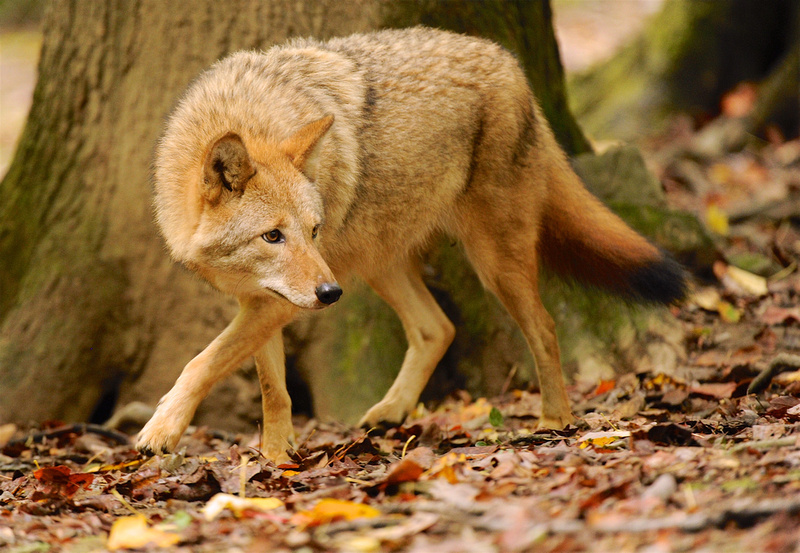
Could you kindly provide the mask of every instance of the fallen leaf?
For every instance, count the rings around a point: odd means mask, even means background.
[[[476,498],[479,494],[480,490],[474,486],[464,483],[452,484],[443,480],[437,480],[433,482],[428,491],[433,498],[444,502],[456,508],[467,511],[474,505]]]
[[[773,382],[780,385],[785,387],[794,382],[800,382],[800,370],[795,371],[784,373],[779,374],[774,377]]]
[[[773,305],[769,305],[761,316],[761,321],[770,326],[781,325],[791,321],[800,322],[800,308],[796,307],[786,308]]]
[[[705,217],[708,228],[715,233],[722,236],[726,236],[729,232],[729,223],[727,214],[718,206],[714,204],[712,204],[707,207]]]
[[[343,520],[349,521],[361,518],[373,518],[381,515],[380,511],[368,505],[349,501],[330,498],[326,498],[319,501],[312,509],[298,512],[292,519],[293,522],[302,526],[315,526]]]
[[[430,448],[424,447],[418,447],[411,451],[403,458],[390,466],[386,479],[382,487],[383,490],[387,486],[404,482],[415,481],[433,464],[434,454]]]
[[[798,404],[794,406],[787,409],[786,414],[789,415],[796,416],[800,416],[800,404]]]
[[[730,398],[733,393],[736,389],[738,385],[736,382],[727,382],[723,383],[705,383],[689,387],[689,392],[692,394],[715,398],[716,399]]]
[[[678,387],[680,388],[685,386],[685,382],[679,379],[663,373],[659,373],[651,378],[647,378],[642,384],[644,389],[649,390],[655,390],[662,389],[666,387]]]
[[[600,380],[596,388],[592,394],[594,396],[599,396],[606,393],[614,388],[616,384],[616,381],[612,379],[613,380]]]
[[[54,494],[67,499],[71,499],[80,488],[87,489],[92,483],[95,477],[91,474],[81,473],[73,473],[69,467],[61,465],[52,467],[44,467],[39,469],[34,472],[34,478],[44,485],[46,493]]]
[[[662,397],[660,402],[655,402],[661,406],[669,406],[676,407],[682,405],[687,399],[689,394],[688,390],[681,388],[674,388],[665,392]]]
[[[728,268],[727,275],[745,290],[751,294],[759,297],[767,295],[768,291],[767,282],[766,278],[731,265]]]
[[[768,292],[767,279],[763,277],[736,267],[732,265],[728,265],[721,261],[716,261],[713,266],[713,272],[727,290],[733,293],[749,295],[759,297],[765,296]]]
[[[462,454],[456,454],[451,451],[447,454],[439,458],[427,472],[426,476],[431,479],[442,478],[453,484],[459,483],[459,479],[456,471],[456,467],[463,467],[467,470],[471,470],[468,464],[466,455]]]
[[[150,544],[161,548],[170,547],[177,544],[182,538],[179,534],[161,530],[148,526],[146,517],[139,515],[118,518],[112,525],[106,545],[109,550],[142,548]]]
[[[627,493],[627,489],[630,487],[631,481],[625,481],[618,484],[609,486],[594,493],[584,500],[580,502],[579,507],[582,512],[587,510],[596,508],[608,499],[613,497],[620,499],[625,497]]]
[[[237,518],[242,517],[246,511],[266,512],[283,506],[285,504],[280,499],[274,498],[245,498],[223,493],[218,493],[209,500],[203,509],[203,514],[206,520],[214,520],[220,513],[226,509],[230,510]]]
[[[97,472],[107,472],[127,469],[142,465],[147,459],[134,459],[134,460],[118,463],[106,465],[94,465],[90,468],[86,469],[86,472],[92,473]]]
[[[772,399],[769,404],[766,414],[772,417],[780,419],[781,418],[785,418],[787,414],[791,416],[788,411],[800,403],[800,398],[796,398],[791,396],[779,396]]]
[[[397,542],[408,537],[419,533],[431,527],[439,520],[440,516],[433,513],[422,513],[415,513],[402,523],[395,526],[377,529],[371,532],[372,537],[382,541],[386,541]]]
[[[504,418],[500,410],[493,406],[489,414],[489,421],[491,425],[495,427],[499,427],[503,425]]]
[[[724,163],[713,163],[708,169],[708,177],[716,184],[725,184],[731,181],[733,176],[733,172],[730,166]]]
[[[715,312],[717,311],[717,307],[721,300],[720,292],[716,288],[710,287],[705,287],[699,289],[692,294],[690,301],[699,307],[707,311]]]
[[[742,312],[738,309],[728,302],[724,301],[720,301],[717,306],[717,310],[720,316],[725,322],[732,323],[737,323],[741,318]]]
[[[468,459],[482,458],[494,452],[498,449],[498,445],[483,445],[477,446],[458,447],[451,449],[449,453],[456,455],[464,455]]]
[[[627,440],[631,434],[629,431],[608,431],[604,432],[590,432],[581,437],[578,441],[578,446],[583,449],[591,446],[597,448],[605,448],[614,443],[624,439]]]

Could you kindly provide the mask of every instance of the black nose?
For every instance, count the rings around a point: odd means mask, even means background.
[[[337,283],[330,283],[326,282],[318,286],[315,291],[316,295],[320,302],[327,305],[335,303],[342,295],[342,290]]]

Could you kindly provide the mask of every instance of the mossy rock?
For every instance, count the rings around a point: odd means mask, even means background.
[[[589,189],[632,227],[659,246],[671,252],[683,263],[701,275],[710,275],[712,263],[721,257],[701,222],[693,214],[668,209],[663,191],[659,181],[648,169],[638,149],[629,145],[614,146],[601,154],[582,154],[573,159],[573,167]]]
[[[659,181],[647,167],[638,149],[630,145],[620,145],[608,149],[600,154],[587,153],[576,156],[572,161],[573,168],[584,182],[590,191],[605,202],[620,202],[639,205],[662,206],[666,205],[665,195]]]

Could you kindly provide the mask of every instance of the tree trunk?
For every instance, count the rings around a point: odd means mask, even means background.
[[[153,404],[171,385],[184,365],[219,333],[235,312],[234,304],[170,261],[152,223],[148,177],[151,155],[163,119],[183,89],[196,74],[231,50],[268,47],[296,35],[327,37],[378,28],[424,23],[494,38],[517,53],[562,144],[571,154],[589,150],[586,142],[567,110],[561,69],[548,2],[383,1],[351,0],[216,2],[210,0],[170,3],[148,0],[108,2],[58,0],[49,5],[34,104],[12,165],[0,186],[0,330],[0,421],[104,419],[115,404],[138,399]],[[349,288],[346,303],[319,321],[302,321],[287,333],[290,358],[309,379],[318,413],[351,420],[382,395],[396,372],[405,346],[398,319],[370,291]],[[445,241],[430,257],[432,287],[459,328],[460,338],[442,364],[468,377],[471,389],[497,391],[511,366],[532,364],[523,340],[496,300],[485,295],[458,249]],[[249,383],[247,370],[217,387],[211,399],[203,404],[196,420],[235,429],[247,427],[259,417],[259,386]]]
[[[235,49],[267,47],[295,35],[329,36],[371,29],[377,24],[377,7],[373,2],[328,0],[320,1],[221,2],[205,1],[166,3],[155,0],[104,2],[63,0],[51,3],[44,22],[44,39],[32,109],[9,172],[0,186],[0,260],[0,420],[52,419],[87,420],[102,397],[119,389],[125,398],[153,402],[168,389],[184,364],[209,343],[235,313],[235,306],[170,261],[152,222],[148,177],[151,155],[163,118],[190,80],[218,58]],[[258,411],[257,386],[254,397],[234,398],[227,403],[250,401]]]

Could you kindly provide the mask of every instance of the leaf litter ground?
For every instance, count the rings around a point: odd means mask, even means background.
[[[698,286],[689,302],[672,312],[683,324],[687,357],[679,371],[659,372],[659,368],[606,381],[574,384],[569,391],[580,421],[562,432],[535,432],[541,397],[533,390],[514,390],[490,400],[458,394],[431,411],[420,407],[401,427],[368,431],[297,419],[298,446],[291,463],[277,467],[260,456],[251,436],[230,436],[201,427],[182,440],[179,453],[146,459],[132,449],[129,437],[98,426],[46,424],[33,428],[0,426],[0,549],[17,553],[37,551],[171,550],[182,551],[411,551],[416,552],[615,551],[800,552],[800,280],[795,269],[800,247],[796,196],[800,187],[800,141],[767,143],[713,159],[678,153],[673,136],[664,148],[674,153],[653,159],[673,205],[696,212],[714,232],[720,260],[711,267],[712,280]]]
[[[229,437],[201,428],[182,440],[180,453],[145,459],[132,449],[127,437],[98,427],[82,425],[18,432],[2,449],[0,463],[0,542],[10,551],[82,551],[169,548],[188,551],[442,551],[446,552],[539,551],[797,551],[800,533],[800,381],[796,359],[771,336],[778,331],[791,334],[797,329],[794,317],[762,319],[769,309],[796,298],[800,282],[791,276],[766,297],[736,303],[743,312],[737,323],[724,322],[720,313],[688,305],[676,314],[685,322],[690,354],[683,378],[654,372],[626,375],[612,381],[572,386],[571,395],[581,422],[562,432],[534,432],[541,399],[538,393],[516,390],[491,400],[456,396],[431,412],[420,408],[400,427],[370,432],[298,419],[299,444],[292,463],[275,467],[242,437]],[[746,324],[753,342],[735,350],[715,347],[718,336]],[[763,391],[748,395],[754,381]]]

